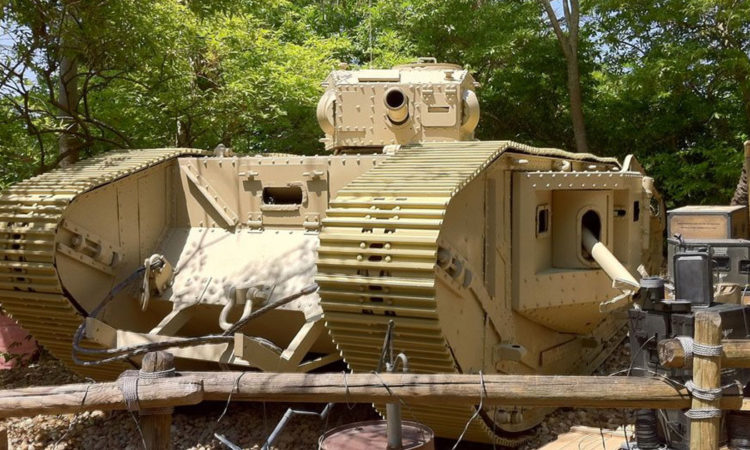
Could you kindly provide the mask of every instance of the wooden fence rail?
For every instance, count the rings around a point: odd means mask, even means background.
[[[141,422],[148,431],[148,449],[170,449],[169,426],[171,422],[170,407],[195,404],[208,401],[242,401],[329,403],[389,403],[399,399],[408,404],[476,404],[534,407],[558,407],[676,409],[692,409],[701,412],[711,409],[750,411],[750,398],[744,398],[739,386],[729,386],[720,398],[704,402],[692,396],[683,386],[663,378],[590,376],[549,376],[388,373],[384,374],[220,372],[173,372],[173,358],[168,352],[149,353],[144,359],[143,371],[126,371],[119,380],[112,382],[0,390],[0,418],[104,410],[138,409],[142,415]],[[721,363],[729,360],[734,368],[742,361],[750,361],[747,342],[725,346],[723,355],[693,357],[693,380],[701,389],[716,389],[719,385]],[[718,449],[719,421],[712,417],[692,419],[691,448]],[[721,321],[718,314],[700,311],[696,316],[695,342],[715,346],[721,342]],[[678,349],[673,342],[660,344],[660,350],[670,347],[674,352],[661,351],[661,356],[677,355],[670,364],[682,364]]]
[[[554,406],[601,408],[638,408],[683,409],[691,407],[691,397],[685,389],[660,378],[590,376],[553,376],[483,375],[486,396],[482,394],[480,375],[426,374],[309,374],[234,372],[180,372],[171,378],[140,379],[138,383],[138,403],[141,410],[195,404],[209,400],[226,400],[231,393],[233,401],[299,402],[310,403],[344,402],[355,403],[379,403],[393,401],[396,397],[410,404],[456,404],[477,405],[482,397],[485,405]],[[56,414],[95,410],[115,410],[128,408],[119,382],[24,388],[0,391],[0,418],[41,414]],[[750,410],[750,402],[734,389],[725,394],[720,403],[721,409]]]

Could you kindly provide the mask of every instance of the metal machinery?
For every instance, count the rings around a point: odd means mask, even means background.
[[[692,367],[668,368],[660,365],[657,344],[660,340],[680,337],[681,341],[693,336],[695,312],[703,310],[716,311],[722,316],[723,338],[750,338],[750,247],[747,206],[685,206],[668,212],[667,265],[667,277],[642,278],[637,306],[629,311],[629,328],[631,352],[631,374],[644,376],[663,375],[679,383],[687,383],[693,376]],[[636,435],[638,449],[688,449],[690,441],[690,422],[684,411],[639,410],[636,414]],[[750,449],[750,414],[730,410],[722,415],[722,438],[731,449]],[[721,386],[738,386],[747,396],[750,369],[722,368]],[[745,143],[746,168],[750,168],[750,140]]]
[[[692,366],[681,368],[665,368],[660,365],[657,344],[660,340],[673,338],[688,339],[693,336],[695,313],[702,310],[712,310],[721,315],[725,338],[747,338],[750,334],[750,306],[734,303],[718,303],[718,299],[725,301],[731,297],[715,297],[714,292],[721,293],[722,286],[714,283],[715,276],[720,274],[708,248],[698,251],[676,250],[671,265],[673,279],[643,278],[639,306],[629,311],[631,358],[630,375],[651,377],[655,374],[667,377],[677,383],[688,384],[693,376]],[[638,449],[667,449],[686,450],[690,448],[690,420],[686,411],[672,410],[637,410],[636,415],[636,436]],[[722,440],[733,449],[750,449],[750,416],[747,412],[729,411],[722,414]],[[740,389],[746,396],[750,377],[750,369],[721,369],[721,387]]]
[[[111,378],[139,360],[132,346],[205,336],[172,349],[181,368],[230,366],[272,371],[310,371],[342,358],[355,373],[378,367],[385,330],[393,320],[393,351],[407,354],[412,372],[552,374],[588,373],[598,366],[613,348],[626,316],[605,312],[625,307],[638,285],[630,274],[641,266],[652,273],[660,268],[663,221],[652,181],[631,156],[625,162],[504,141],[484,142],[472,140],[479,116],[475,79],[462,67],[426,60],[388,70],[333,71],[316,111],[329,155],[308,157],[288,155],[242,156],[191,149],[124,150],[103,155],[20,182],[0,195],[0,301],[7,312],[22,323],[51,352],[81,374],[99,379]],[[515,445],[548,413],[547,409],[485,408],[469,428],[465,439]],[[404,418],[424,422],[440,436],[458,437],[473,409],[444,405],[414,406],[404,411]],[[113,360],[108,364],[74,365],[70,344],[80,324],[86,336],[76,353],[81,360]],[[316,281],[320,290],[302,290]]]

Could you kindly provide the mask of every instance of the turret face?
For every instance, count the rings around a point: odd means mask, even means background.
[[[332,72],[324,84],[327,88],[317,106],[317,119],[326,136],[323,140],[326,149],[338,152],[349,149],[380,148],[386,145],[427,142],[472,140],[474,131],[479,119],[479,105],[474,89],[477,84],[468,72],[457,65],[420,62],[384,70],[341,70]]]

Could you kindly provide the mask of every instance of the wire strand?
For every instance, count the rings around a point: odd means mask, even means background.
[[[483,409],[483,402],[486,395],[486,389],[483,376],[483,373],[480,369],[479,373],[480,379],[480,401],[478,406],[475,411],[466,423],[461,434],[452,448],[452,450],[456,450],[463,439],[470,425],[476,418]]]

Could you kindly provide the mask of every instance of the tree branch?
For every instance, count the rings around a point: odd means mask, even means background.
[[[570,58],[571,49],[570,49],[565,36],[558,20],[549,0],[538,0],[544,9],[552,25],[555,34],[562,48],[564,54],[566,58]],[[565,3],[565,0],[562,1]]]

